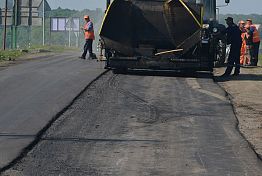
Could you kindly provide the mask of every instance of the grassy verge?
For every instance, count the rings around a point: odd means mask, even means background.
[[[21,56],[25,54],[26,53],[16,50],[6,50],[4,51],[0,50],[0,62],[3,61],[7,61]]]
[[[0,50],[0,62],[6,61],[13,60],[24,55],[28,53],[48,52],[55,52],[60,53],[66,51],[75,51],[78,49],[76,48],[70,48],[62,46],[34,46],[29,49],[19,50],[4,50],[6,51]]]

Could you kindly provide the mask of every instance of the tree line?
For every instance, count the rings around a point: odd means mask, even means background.
[[[237,23],[241,20],[245,20],[244,21],[248,19],[252,19],[253,21],[253,23],[258,24],[262,24],[262,15],[256,14],[245,15],[241,14],[220,14],[219,16],[219,20],[220,22],[224,22],[225,21],[224,19],[229,16],[233,18],[235,23]]]

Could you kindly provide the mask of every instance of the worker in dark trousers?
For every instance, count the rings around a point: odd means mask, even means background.
[[[248,19],[246,22],[250,29],[250,33],[252,34],[252,41],[253,51],[251,61],[251,65],[253,66],[257,66],[258,62],[259,49],[260,43],[260,36],[259,32],[256,27],[255,24],[254,26],[251,19]]]
[[[86,40],[84,47],[84,51],[81,57],[79,58],[83,59],[86,59],[87,52],[89,51],[89,59],[95,59],[94,55],[92,51],[92,47],[93,41],[95,38],[93,24],[90,19],[89,16],[85,15],[87,16],[84,16],[84,17],[86,24],[82,28],[84,31],[85,40]]]
[[[242,44],[241,31],[237,25],[235,23],[234,25],[233,18],[231,17],[229,17],[225,19],[228,26],[225,31],[222,32],[227,35],[227,44],[231,44],[231,46],[228,61],[228,65],[226,70],[222,77],[230,76],[234,66],[235,66],[234,74],[232,75],[237,76],[240,74],[240,53]]]

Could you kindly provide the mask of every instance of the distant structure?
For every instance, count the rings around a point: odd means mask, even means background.
[[[8,0],[7,6],[8,6],[7,20],[7,24],[8,26],[13,25],[20,26],[41,26],[42,24],[42,19],[43,3],[45,3],[45,11],[50,11],[51,9],[47,1],[45,0]],[[1,0],[0,3],[0,26],[5,24],[4,23],[4,19],[5,17],[4,13],[5,9],[5,1]],[[15,19],[17,20],[15,22],[14,18]]]

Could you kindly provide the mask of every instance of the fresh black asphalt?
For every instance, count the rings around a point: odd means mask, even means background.
[[[99,175],[126,176],[225,176],[261,176],[262,164],[246,141],[239,133],[237,129],[237,121],[230,103],[225,96],[225,92],[214,83],[210,74],[202,73],[186,76],[178,74],[139,74],[115,75],[109,72],[91,85],[57,120],[46,132],[41,138],[38,144],[23,158],[2,175],[18,175],[29,176],[33,175],[68,176],[88,175],[93,176]]]
[[[78,59],[78,53],[64,53],[47,57],[43,57],[19,64],[10,66],[0,70],[0,168],[3,168],[20,155],[24,148],[34,141],[38,132],[44,128],[52,118],[71,102],[88,84],[99,75],[104,72],[104,64],[94,61]]]

